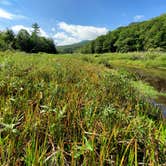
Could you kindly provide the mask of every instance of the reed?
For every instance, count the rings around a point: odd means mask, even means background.
[[[125,73],[112,70],[88,60],[82,59],[82,56],[60,55],[55,56],[46,54],[36,54],[32,55],[23,53],[14,53],[8,52],[6,53],[0,53],[0,165],[4,166],[11,165],[43,166],[46,165],[52,166],[57,165],[137,165],[143,164],[146,165],[162,165],[166,164],[165,157],[166,149],[165,145],[166,137],[166,128],[164,120],[160,118],[160,112],[144,100],[132,86],[130,76]]]

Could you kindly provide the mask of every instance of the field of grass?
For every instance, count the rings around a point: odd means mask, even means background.
[[[88,55],[82,56],[82,60],[86,61],[86,62],[104,65],[106,68],[119,70],[120,71],[126,71],[133,75],[134,74],[137,79],[135,80],[131,80],[131,84],[133,84],[133,87],[137,89],[140,92],[146,97],[150,97],[151,99],[155,99],[159,97],[160,96],[166,96],[166,84],[165,86],[166,78],[166,53],[160,52],[132,52],[130,53],[114,53],[98,54]]]
[[[109,63],[113,66],[119,66],[139,68],[143,69],[148,68],[162,69],[166,69],[166,53],[158,52],[134,52],[132,53],[109,53],[98,55],[94,55],[95,59],[96,62],[101,63]]]
[[[90,166],[103,165],[127,166],[148,165],[154,166],[166,164],[165,156],[166,154],[166,129],[165,120],[161,118],[160,110],[147,103],[139,90],[134,88],[132,82],[136,78],[128,73],[106,68],[104,63],[95,63],[99,57],[68,55],[28,54],[22,53],[2,52],[0,54],[0,165],[4,166],[21,165],[33,166],[78,165]]]

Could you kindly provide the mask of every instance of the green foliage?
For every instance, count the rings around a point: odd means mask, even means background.
[[[16,36],[14,34],[12,30],[8,30],[3,32],[0,32],[0,49],[1,51],[10,50],[17,50],[24,51],[30,53],[44,52],[49,53],[57,53],[57,51],[53,40],[48,38],[42,37],[40,35],[40,28],[37,23],[36,23],[32,25],[33,30],[32,34],[29,34],[27,30],[21,29]]]
[[[166,130],[164,120],[160,119],[160,111],[142,99],[141,94],[133,88],[130,82],[132,77],[126,73],[108,69],[102,65],[95,64],[95,56],[93,61],[91,54],[89,59],[83,56],[59,55],[53,56],[45,54],[34,54],[34,57],[24,53],[0,52],[0,138],[0,165],[37,165],[41,166],[52,165],[138,165],[143,163],[145,165],[165,165],[165,138]]]
[[[60,53],[64,54],[69,53],[69,54],[77,52],[79,52],[79,49],[91,41],[86,40],[75,44],[74,44],[63,46],[57,46],[57,51]]]
[[[6,31],[2,32],[0,32],[0,50],[3,51],[9,49],[7,50],[11,50],[14,46],[15,42],[15,36],[12,30],[8,30],[8,28]]]
[[[165,25],[166,19],[166,14],[165,14],[150,20],[139,23],[133,23],[125,27],[121,27],[103,36],[98,37],[97,39],[90,43],[89,43],[83,47],[80,51],[83,53],[97,53],[116,52],[124,52],[143,51],[147,51],[151,49],[161,48],[161,49],[165,51],[166,49],[166,23]]]
[[[23,29],[19,31],[16,37],[16,46],[19,50],[27,52],[30,52],[32,48],[32,45],[30,40],[31,40],[30,34],[25,30],[24,31]]]
[[[38,36],[38,35],[40,32],[40,28],[38,24],[36,23],[35,22],[32,26],[33,30],[32,35],[37,36]]]

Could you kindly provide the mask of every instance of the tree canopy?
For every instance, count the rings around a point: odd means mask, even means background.
[[[44,52],[49,53],[57,53],[57,51],[54,42],[51,38],[41,37],[40,34],[40,28],[38,24],[36,23],[32,25],[33,30],[31,34],[26,30],[25,29],[21,29],[17,34],[17,35],[11,30],[8,29],[5,31],[0,32],[0,49],[1,51],[8,50],[12,50],[10,49],[24,51],[30,53]]]
[[[158,17],[151,19],[151,20],[138,23],[132,23],[129,25],[125,27],[121,27],[103,36],[101,36],[91,42],[87,44],[79,50],[83,53],[96,53],[117,52],[124,52],[141,51],[156,50],[154,49],[161,50],[166,50],[166,14],[165,14]]]

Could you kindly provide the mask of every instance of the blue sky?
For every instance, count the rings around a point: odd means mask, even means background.
[[[132,22],[146,20],[153,17],[158,16],[166,12],[166,0],[0,0],[0,30],[5,30],[3,29],[9,28],[13,29],[16,33],[22,28],[26,29],[31,33],[31,26],[35,21],[40,25],[41,29],[41,35],[53,38],[56,44],[63,45],[75,43],[84,40],[90,40],[94,39],[98,36],[105,34],[109,31],[121,26],[127,25]]]

